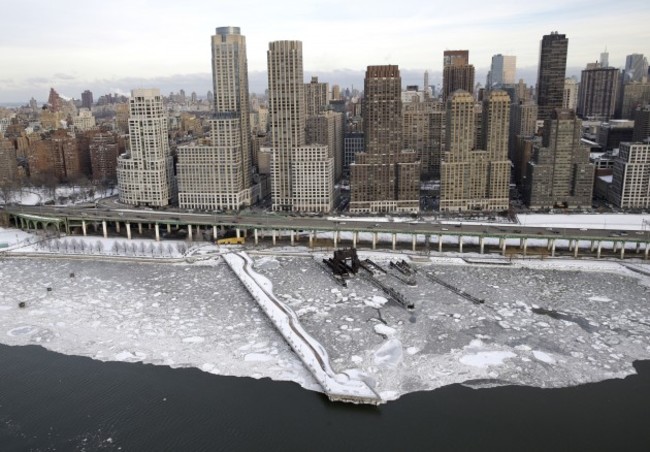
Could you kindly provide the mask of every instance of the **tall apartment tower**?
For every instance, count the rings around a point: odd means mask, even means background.
[[[441,184],[440,211],[495,210],[504,210],[508,208],[509,197],[510,163],[508,159],[508,148],[510,97],[504,90],[491,91],[484,102],[482,113],[480,141],[484,149],[477,149],[477,118],[474,99],[472,95],[465,91],[457,91],[450,98],[447,104],[446,148],[441,163]]]
[[[394,65],[383,66],[368,66],[364,80],[363,125],[365,144],[365,151],[357,154],[355,162],[350,165],[350,187],[351,191],[350,212],[356,213],[407,212],[419,212],[420,163],[414,150],[402,150],[402,122],[401,77],[398,67]]]
[[[489,90],[501,87],[505,85],[515,85],[516,60],[516,56],[510,56],[499,54],[492,56],[491,67],[489,73],[489,79],[486,88]]]
[[[272,148],[271,171],[272,210],[280,211],[329,212],[333,206],[334,174],[334,158],[328,146],[318,144],[306,145],[305,126],[305,87],[303,79],[302,41],[275,41],[270,43],[267,53],[269,97],[269,110]]]
[[[541,42],[537,84],[538,119],[544,120],[550,118],[555,109],[561,109],[563,102],[563,95],[568,47],[568,40],[565,35],[554,32],[548,35],[544,35]]]
[[[257,187],[253,184],[252,153],[250,134],[250,121],[246,43],[245,36],[241,35],[239,27],[219,27],[211,38],[212,52],[213,87],[213,100],[214,116],[208,121],[210,129],[207,139],[197,145],[178,147],[178,165],[179,207],[212,210],[237,210],[244,206],[253,204],[258,196]]]
[[[573,208],[591,205],[594,176],[594,166],[589,161],[589,149],[581,145],[582,123],[571,110],[558,110],[554,111],[551,118],[545,120],[542,142],[534,145],[532,160],[528,162],[526,186],[524,191],[526,203],[533,208],[551,208],[558,206]]]
[[[443,58],[443,101],[446,101],[453,92],[460,89],[473,94],[475,70],[473,65],[469,64],[469,50],[451,50],[449,51],[444,51]]]
[[[444,112],[439,102],[428,99],[423,102],[404,102],[402,109],[402,149],[413,149],[421,163],[421,173],[425,176],[439,177],[441,153],[444,140],[443,134]]]
[[[306,117],[315,116],[327,110],[329,105],[330,97],[329,87],[328,83],[322,83],[318,81],[318,77],[312,76],[310,83],[305,83],[305,111]]]
[[[599,65],[596,67],[589,68],[582,71],[578,97],[577,114],[584,119],[590,119],[607,121],[614,116],[619,85],[619,70],[611,67],[598,67]]]
[[[117,177],[120,201],[127,204],[149,206],[166,206],[173,203],[176,192],[176,185],[173,172],[173,161],[169,144],[168,131],[168,118],[163,105],[163,100],[159,89],[136,89],[131,91],[131,97],[129,101],[129,121],[128,119],[130,152],[119,156],[117,164]]]
[[[619,152],[614,161],[612,183],[609,192],[609,201],[618,207],[623,208],[646,208],[650,207],[650,143],[635,143],[625,142],[620,144]]]

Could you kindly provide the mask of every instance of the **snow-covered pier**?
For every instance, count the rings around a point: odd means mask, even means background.
[[[327,352],[322,345],[307,333],[300,323],[297,316],[293,310],[274,296],[272,282],[265,277],[256,272],[252,267],[252,261],[246,253],[241,252],[223,254],[224,259],[265,313],[322,387],[330,400],[348,402],[360,404],[373,404],[377,405],[383,402],[382,398],[366,383],[341,373],[337,373],[332,369]]]

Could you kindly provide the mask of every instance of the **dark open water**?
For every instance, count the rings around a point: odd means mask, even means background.
[[[103,363],[86,358],[57,354],[35,346],[15,347],[0,345],[0,452],[27,451],[93,451],[97,450],[148,451],[431,451],[435,450],[526,451],[650,451],[650,362],[637,362],[639,374],[628,378],[564,389],[544,389],[513,387],[473,390],[457,384],[431,392],[414,393],[378,408],[329,403],[322,395],[301,389],[296,384],[253,379],[214,376],[195,369],[176,369],[160,366],[125,363]]]

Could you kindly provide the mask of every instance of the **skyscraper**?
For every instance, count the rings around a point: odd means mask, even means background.
[[[474,79],[475,73],[473,65],[469,64],[469,50],[451,50],[449,51],[444,51],[443,58],[443,101],[446,101],[453,92],[460,89],[472,93],[474,89]]]
[[[485,89],[489,90],[502,87],[505,85],[514,85],[515,81],[516,61],[516,56],[509,56],[498,54],[492,57],[489,79]]]
[[[176,192],[176,186],[173,171],[173,163],[168,136],[168,119],[159,89],[134,89],[131,94],[129,102],[129,131],[130,153],[120,155],[118,159],[117,174],[120,201],[127,204],[150,206],[165,206],[172,203]]]
[[[557,109],[553,112],[551,118],[545,120],[542,140],[541,144],[535,144],[531,161],[528,164],[526,186],[524,191],[526,203],[532,208],[552,208],[556,206],[568,207],[572,208],[590,206],[591,204],[594,176],[594,167],[589,161],[589,149],[581,145],[582,123],[573,111]]]
[[[271,169],[272,209],[278,211],[326,212],[331,210],[333,203],[334,159],[327,145],[305,145],[305,95],[303,75],[302,41],[275,41],[270,43],[267,53],[269,97],[269,110],[272,154]]]
[[[510,163],[507,156],[508,148],[510,98],[505,91],[496,90],[489,93],[483,105],[480,136],[481,148],[477,148],[477,116],[473,96],[464,91],[457,91],[450,98],[447,104],[447,125],[446,129],[447,143],[441,165],[441,184],[440,211],[493,210],[504,210],[508,208],[509,195]]]
[[[619,70],[611,67],[593,67],[582,71],[578,97],[577,112],[580,117],[585,118],[607,121],[614,116],[619,85]]]
[[[330,99],[329,87],[328,83],[322,83],[318,81],[318,76],[311,77],[310,83],[305,83],[305,111],[306,117],[315,116],[327,110]]]
[[[402,151],[402,120],[401,79],[398,67],[393,65],[368,66],[364,81],[363,124],[365,143],[365,151],[357,154],[355,162],[350,165],[351,174],[350,185],[351,193],[350,212],[419,212],[420,163],[414,150]]]
[[[642,54],[631,54],[626,57],[625,72],[625,82],[634,81],[642,81],[643,77],[648,77],[648,61],[646,57]]]
[[[541,43],[539,65],[538,69],[537,90],[538,119],[549,119],[555,109],[562,109],[568,46],[568,40],[565,35],[552,32],[551,34],[543,36]]]
[[[247,60],[245,36],[241,35],[239,27],[219,27],[211,40],[212,48],[213,96],[214,117],[209,120],[210,130],[207,140],[198,145],[178,147],[178,164],[179,206],[186,208],[238,210],[241,206],[253,204],[258,196],[257,187],[253,183],[252,159],[251,154],[249,102]]]

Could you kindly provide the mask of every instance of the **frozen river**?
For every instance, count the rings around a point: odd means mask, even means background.
[[[517,384],[545,387],[558,387],[622,377],[634,372],[632,361],[650,358],[650,278],[616,263],[566,260],[526,260],[507,265],[491,265],[484,259],[471,264],[452,256],[411,260],[407,256],[384,253],[361,253],[388,269],[388,259],[406,259],[418,272],[415,286],[408,285],[391,276],[381,277],[416,305],[413,312],[385,299],[380,291],[359,277],[349,280],[347,288],[337,285],[322,262],[323,254],[305,252],[301,255],[252,255],[256,271],[272,280],[275,295],[294,309],[305,329],[325,346],[335,370],[364,380],[386,399],[461,382],[475,386]],[[107,361],[137,361],[181,367],[196,367],[208,373],[294,381],[311,390],[319,387],[221,258],[216,256],[193,264],[127,263],[86,260],[31,258],[6,258],[0,261],[0,342],[11,345],[38,344],[52,350]],[[425,277],[426,272],[486,302],[477,305]],[[637,262],[636,269],[648,268]]]

